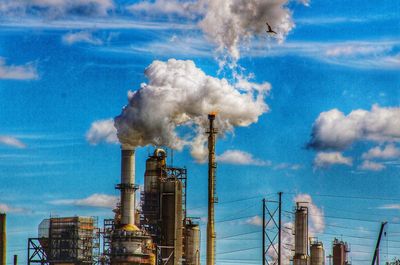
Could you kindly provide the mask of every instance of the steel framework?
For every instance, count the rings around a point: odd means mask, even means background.
[[[282,192],[278,192],[278,201],[262,199],[262,204],[262,264],[264,265],[281,265],[281,239],[282,225],[281,221],[282,213]],[[268,253],[271,251],[273,253]]]

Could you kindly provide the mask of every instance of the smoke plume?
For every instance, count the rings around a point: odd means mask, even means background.
[[[148,79],[148,83],[143,83],[138,91],[128,92],[128,104],[123,109],[121,114],[114,119],[118,138],[123,146],[131,147],[151,145],[163,145],[180,150],[186,146],[190,146],[192,156],[202,162],[207,156],[207,150],[206,146],[207,136],[205,130],[208,125],[207,115],[211,112],[217,112],[215,124],[219,131],[219,136],[233,131],[235,126],[247,126],[258,121],[259,116],[268,111],[268,107],[264,100],[270,89],[270,83],[257,84],[242,80],[234,85],[229,84],[227,80],[215,78],[207,75],[200,69],[196,67],[193,61],[186,61],[171,59],[166,62],[155,61],[145,70],[145,74]]]
[[[132,12],[144,12],[150,15],[159,14],[190,18],[198,22],[200,28],[208,40],[216,45],[218,51],[222,57],[220,61],[223,65],[227,59],[234,65],[240,57],[240,48],[241,44],[248,42],[254,37],[260,36],[261,37],[268,36],[282,42],[295,25],[292,18],[292,11],[287,7],[291,0],[226,0],[222,1],[208,0],[189,1],[169,0],[158,0],[154,1],[143,1],[129,6],[128,10]],[[265,32],[267,28],[267,22],[276,33],[269,35]],[[308,6],[310,0],[297,0],[298,3]]]
[[[227,51],[234,62],[240,58],[240,54],[239,47],[241,42],[247,42],[253,37],[262,35],[263,36],[267,35],[266,31],[267,27],[267,22],[277,34],[272,36],[280,42],[284,40],[288,33],[293,29],[294,25],[291,11],[287,8],[288,0],[238,0],[216,1],[210,0],[208,4],[203,20],[199,23],[200,27],[210,41],[216,43],[219,52]]]

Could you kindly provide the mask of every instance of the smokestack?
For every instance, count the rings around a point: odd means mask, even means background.
[[[6,225],[6,214],[4,213],[0,213],[0,265],[6,265]]]
[[[117,189],[119,189],[121,193],[121,226],[135,226],[135,192],[137,188],[135,184],[135,154],[134,156],[135,150],[133,149],[128,149],[122,146],[121,149],[121,183],[117,185]]]
[[[215,239],[216,239],[214,215],[214,205],[217,201],[215,188],[216,180],[215,171],[216,167],[215,156],[215,145],[216,139],[215,135],[218,131],[214,127],[215,113],[208,114],[209,124],[209,128],[208,135],[209,133],[208,142],[209,157],[208,170],[208,211],[207,234],[207,265],[215,265]]]
[[[13,264],[16,265],[18,264],[18,256],[16,255],[14,255],[14,260]]]

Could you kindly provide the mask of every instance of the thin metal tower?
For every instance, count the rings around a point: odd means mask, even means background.
[[[209,159],[208,168],[208,211],[207,234],[207,265],[215,265],[215,239],[216,239],[214,214],[215,216],[214,204],[217,202],[215,186],[216,182],[215,170],[216,170],[215,153],[215,149],[216,135],[217,131],[214,127],[215,113],[208,114],[209,124],[209,128],[208,135],[209,133],[208,142]]]
[[[282,210],[281,212],[282,202],[282,192],[278,192],[279,200],[275,201],[263,199],[263,203],[262,236],[262,265],[281,265],[281,232],[282,228],[281,223],[281,218]],[[272,254],[267,252],[272,251]]]

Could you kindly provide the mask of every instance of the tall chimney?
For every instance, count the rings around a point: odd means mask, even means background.
[[[207,265],[215,265],[215,239],[216,239],[214,215],[214,205],[217,201],[215,188],[216,180],[215,172],[216,168],[215,155],[215,149],[216,135],[217,131],[214,127],[215,114],[212,113],[208,115],[209,123],[209,128],[208,135],[209,133],[208,142],[209,157],[208,166],[208,211],[207,234]]]
[[[6,265],[6,241],[7,243],[6,236],[6,214],[4,213],[0,213],[0,265]]]
[[[135,150],[133,149],[128,149],[124,147],[121,147],[121,183],[117,185],[117,189],[119,189],[121,194],[121,226],[130,225],[135,225],[135,192],[137,188],[135,184]]]
[[[295,254],[293,260],[293,265],[308,265],[308,207],[301,206],[298,202],[295,213]]]

